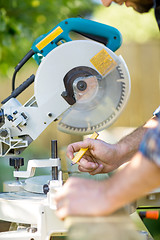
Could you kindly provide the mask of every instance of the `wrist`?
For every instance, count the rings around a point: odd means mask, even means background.
[[[118,209],[118,207],[119,207],[117,203],[118,203],[116,196],[114,190],[115,192],[114,188],[113,191],[110,185],[110,179],[108,180],[109,179],[102,181],[101,182],[101,192],[104,193],[100,196],[103,196],[101,207],[102,205],[103,207],[101,211],[101,214],[99,215],[108,215],[112,213]]]
[[[127,140],[128,139],[124,139],[120,140],[117,144],[117,151],[119,158],[120,165],[121,164],[125,163],[129,161],[130,161],[134,154],[138,151],[139,145],[137,142],[133,142],[135,143],[129,141],[129,139]]]
[[[119,143],[115,144],[116,152],[117,157],[116,157],[118,161],[117,162],[117,167],[121,166],[122,164],[128,161],[128,158],[129,154],[131,151],[127,145],[126,143],[122,142],[117,142]]]

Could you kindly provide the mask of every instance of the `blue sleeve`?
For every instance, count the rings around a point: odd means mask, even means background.
[[[158,117],[159,119],[160,117],[160,106],[154,111],[153,115]]]
[[[143,139],[140,145],[139,150],[146,158],[153,162],[160,167],[160,120],[156,128],[150,129],[148,130]]]

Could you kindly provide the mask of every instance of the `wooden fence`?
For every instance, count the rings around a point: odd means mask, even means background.
[[[160,104],[160,42],[146,42],[148,43],[141,44],[131,43],[125,44],[120,48],[119,52],[123,57],[129,69],[130,74],[131,78],[131,93],[129,101],[127,106],[124,111],[120,117],[114,125],[118,126],[122,126],[133,127],[139,126],[151,117],[153,112]]]

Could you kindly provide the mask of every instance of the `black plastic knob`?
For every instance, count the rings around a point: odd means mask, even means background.
[[[47,194],[49,192],[49,188],[48,184],[44,184],[43,186],[43,190],[44,194]]]
[[[18,169],[22,166],[24,165],[24,158],[19,158],[21,157],[17,158],[10,158],[9,161],[10,166],[12,166],[16,169]]]

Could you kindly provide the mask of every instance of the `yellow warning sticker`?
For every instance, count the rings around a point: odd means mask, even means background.
[[[63,32],[62,28],[59,26],[55,29],[43,39],[35,46],[40,50],[41,50],[45,47],[58,36]]]
[[[90,61],[102,76],[103,76],[110,72],[117,64],[114,60],[108,53],[105,49],[103,49],[95,55],[91,60],[90,58]]]

